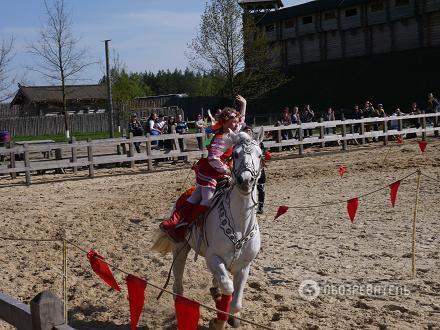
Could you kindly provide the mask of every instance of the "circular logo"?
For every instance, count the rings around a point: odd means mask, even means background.
[[[310,301],[312,301],[317,298],[320,293],[320,288],[317,282],[312,280],[306,280],[302,281],[298,289],[299,295],[304,299]]]

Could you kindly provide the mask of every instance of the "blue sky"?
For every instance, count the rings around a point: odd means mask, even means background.
[[[91,60],[101,63],[90,67],[82,74],[82,78],[89,83],[94,83],[102,76],[104,65],[104,39],[112,39],[111,46],[119,55],[122,62],[126,64],[127,70],[136,72],[151,71],[156,72],[161,69],[184,69],[188,64],[185,54],[188,44],[195,35],[201,14],[207,1],[190,0],[64,0],[73,17],[73,33],[81,39],[80,46],[87,48]],[[36,40],[40,26],[46,22],[43,0],[7,0],[2,2],[2,9],[0,13],[0,38],[4,38],[12,34],[15,39],[15,56],[12,69],[21,81],[27,84],[45,84],[50,82],[23,68],[33,65],[34,58],[26,52],[27,45]],[[283,0],[285,6],[289,6],[306,2],[306,0]]]

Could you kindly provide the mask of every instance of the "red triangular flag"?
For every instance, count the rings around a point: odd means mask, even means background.
[[[426,146],[427,146],[427,142],[425,141],[418,141],[419,147],[422,153],[425,152]]]
[[[389,185],[391,198],[391,203],[393,208],[394,208],[397,194],[398,189],[400,185],[400,180]]]
[[[145,295],[145,291],[147,284],[147,282],[139,278],[132,275],[128,275],[126,279],[127,286],[128,290],[128,296],[130,309],[131,327],[132,330],[136,330],[138,322],[144,306]]]
[[[345,172],[345,168],[344,165],[341,165],[339,169],[339,171],[341,178],[342,178]]]
[[[265,162],[266,161],[270,161],[272,158],[272,154],[268,151],[266,151],[264,155]]]
[[[354,218],[355,220],[356,213],[358,206],[358,198],[354,198],[347,201],[347,208],[350,219],[351,222],[354,223]]]
[[[87,259],[88,258],[92,268],[95,273],[111,287],[116,290],[120,292],[121,290],[113,276],[113,275],[108,265],[103,261],[104,259],[102,256],[98,255],[96,251],[91,250],[87,255]]]
[[[402,135],[398,135],[396,139],[396,143],[401,144],[403,144],[403,136]]]
[[[286,206],[280,206],[277,211],[277,213],[274,219],[275,220],[287,212],[289,208]]]
[[[175,300],[176,317],[177,321],[177,326],[178,330],[197,330],[198,326],[198,321],[200,317],[199,303],[187,299],[183,297],[177,296]]]

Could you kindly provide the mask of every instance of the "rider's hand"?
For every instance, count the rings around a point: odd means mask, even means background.
[[[242,104],[246,104],[246,102],[247,102],[245,98],[240,95],[237,95],[236,98],[237,101]]]

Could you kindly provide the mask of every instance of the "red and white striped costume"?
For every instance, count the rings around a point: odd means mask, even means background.
[[[215,187],[217,183],[217,180],[224,176],[228,169],[229,164],[228,161],[232,154],[233,149],[231,146],[227,146],[222,133],[216,133],[207,149],[208,149],[208,157],[200,159],[196,165],[195,169],[196,175],[196,181],[198,185],[205,187]],[[242,126],[244,123],[244,117],[241,117],[235,131],[240,131]]]

